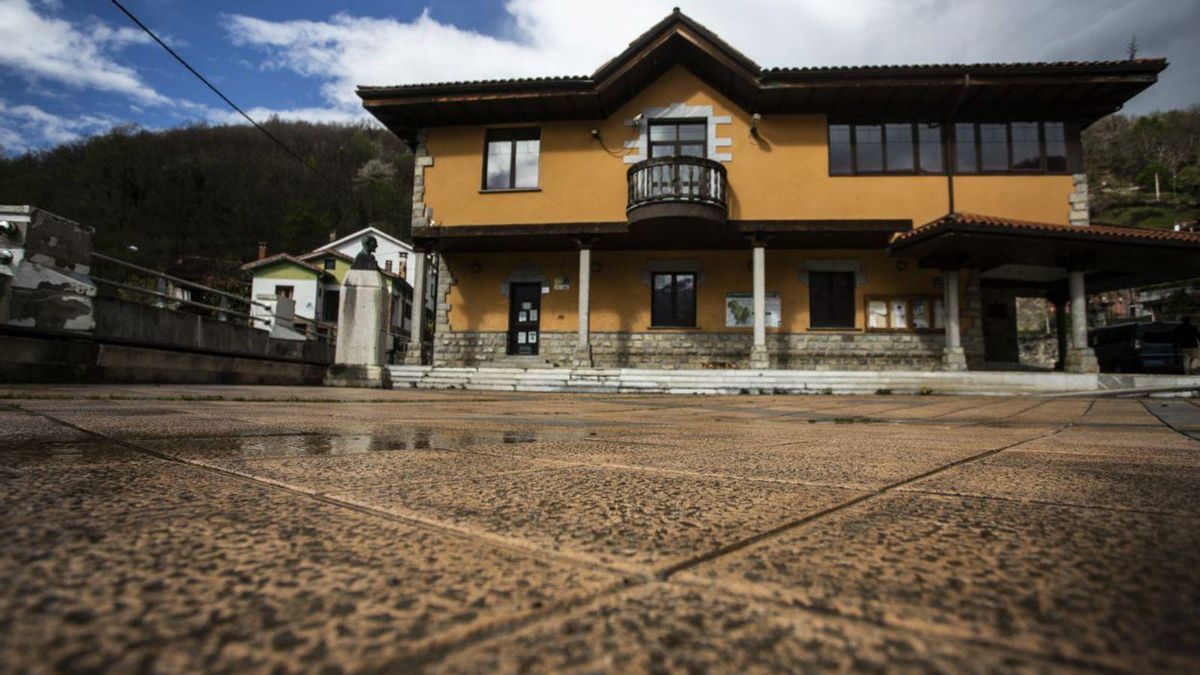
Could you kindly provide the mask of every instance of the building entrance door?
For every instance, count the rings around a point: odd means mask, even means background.
[[[510,309],[508,339],[508,355],[537,355],[540,338],[540,309],[541,283],[511,283],[510,288]]]

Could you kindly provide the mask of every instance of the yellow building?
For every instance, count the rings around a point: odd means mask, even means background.
[[[1152,84],[1166,61],[763,69],[701,25],[676,10],[589,76],[359,88],[365,107],[415,149],[413,236],[417,251],[440,255],[434,363],[452,366],[539,359],[562,366],[960,369],[1016,360],[1015,296],[1047,296],[1061,305],[1069,296],[1130,281],[1193,273],[1200,238],[1144,236],[1088,224],[1086,179],[1082,173],[1081,130]],[[1065,361],[1075,370],[1094,368],[1077,324]]]

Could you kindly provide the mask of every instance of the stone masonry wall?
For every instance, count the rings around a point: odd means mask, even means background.
[[[940,368],[944,339],[942,333],[799,333],[767,335],[772,368],[807,370],[935,370]],[[659,368],[664,369],[695,368],[748,368],[753,335],[746,333],[635,333],[597,332],[590,336],[595,367]],[[446,332],[437,334],[435,365],[454,366],[475,366],[506,356],[506,334],[502,332]],[[575,332],[542,332],[541,359],[561,367],[570,367],[577,337]]]

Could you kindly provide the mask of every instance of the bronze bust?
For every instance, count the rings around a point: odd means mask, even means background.
[[[356,270],[378,270],[378,265],[374,253],[377,247],[377,239],[372,235],[368,235],[363,241],[362,248],[356,256],[352,265],[351,269]]]

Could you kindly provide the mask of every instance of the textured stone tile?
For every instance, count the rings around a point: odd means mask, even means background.
[[[13,524],[35,523],[49,528],[66,523],[91,522],[102,528],[110,521],[118,523],[132,522],[197,507],[213,509],[209,504],[238,508],[244,500],[240,492],[225,487],[226,478],[205,470],[164,460],[153,459],[145,461],[74,463],[38,463],[21,466],[6,465],[0,468],[0,512],[4,513],[3,522]]]
[[[66,441],[89,440],[93,438],[87,434],[60,424],[41,416],[18,411],[0,411],[0,451],[12,449],[30,448],[36,445]]]
[[[933,633],[983,639],[1033,651],[1101,661],[1137,671],[1200,669],[1200,531],[1193,516],[1186,518],[976,499],[895,493],[870,500],[690,571],[686,576],[794,603]]]
[[[1050,453],[1021,450],[1004,452],[969,464],[956,467],[906,486],[909,490],[1033,500],[1055,503],[1200,515],[1200,453],[1187,460],[1144,456],[1133,461],[1117,456],[1098,454]]]
[[[378,452],[234,461],[209,460],[225,468],[256,477],[320,492],[342,492],[348,489],[361,490],[377,487],[441,481],[458,481],[496,474],[546,468],[546,464],[518,458],[440,450],[395,450]]]
[[[1099,399],[1094,401],[1090,410],[1079,421],[1083,425],[1093,424],[1111,426],[1115,425],[1128,426],[1161,426],[1160,421],[1143,406],[1141,400],[1111,399]]]
[[[453,641],[481,627],[506,622],[619,583],[619,579],[602,571],[542,561],[424,529],[387,522],[298,498],[253,489],[258,499],[235,512],[178,515],[95,532],[91,538],[43,540],[36,546],[0,551],[0,578],[6,579],[0,599],[0,659],[10,671],[209,672],[345,672],[377,667],[437,641]]]
[[[435,484],[399,485],[356,491],[346,496],[360,502],[399,513],[410,513],[467,528],[523,539],[551,550],[561,549],[589,554],[601,560],[663,566],[730,543],[853,498],[859,493],[840,489],[688,476],[642,471],[578,468],[502,475]]]
[[[657,585],[602,599],[567,616],[535,625],[508,636],[467,647],[424,669],[434,673],[589,672],[709,672],[1048,673],[1077,672],[1073,668],[1043,660],[930,636],[918,636],[873,625],[697,590]]]
[[[20,444],[0,448],[0,475],[6,475],[30,468],[49,468],[68,469],[100,464],[159,461],[150,455],[110,441],[82,440],[48,443]]]

